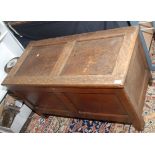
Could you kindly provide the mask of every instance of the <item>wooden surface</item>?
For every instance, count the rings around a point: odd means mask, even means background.
[[[39,114],[50,114],[70,117],[85,118],[99,120],[107,120],[127,123],[131,123],[139,130],[143,130],[144,122],[142,116],[142,111],[148,80],[150,75],[141,44],[138,37],[138,27],[126,27],[128,28],[123,28],[82,34],[39,41],[31,42],[24,53],[19,60],[15,67],[11,71],[3,83],[11,91],[17,96],[26,101],[26,102],[33,110]]]
[[[137,35],[138,29],[134,27],[129,28],[124,28],[112,30],[94,32],[90,33],[75,35],[67,37],[62,37],[54,39],[49,39],[41,41],[32,42],[28,47],[18,62],[15,68],[11,70],[11,72],[8,76],[4,82],[4,84],[24,84],[47,85],[52,85],[59,86],[61,85],[68,86],[68,84],[72,86],[95,86],[97,85],[102,86],[106,86],[121,87],[124,82],[127,70],[133,50]],[[116,80],[121,81],[118,85]],[[67,82],[70,81],[70,83]]]

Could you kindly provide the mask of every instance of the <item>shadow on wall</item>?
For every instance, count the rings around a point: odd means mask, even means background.
[[[23,36],[24,37],[21,37],[18,35],[14,33],[17,38],[21,43],[25,48],[31,40],[38,40],[42,39],[51,38],[62,36],[70,35],[87,32],[91,32],[99,30],[103,30],[117,28],[121,27],[130,26],[130,23],[126,21],[46,21],[42,22],[40,21],[37,21],[33,22],[17,22],[17,24],[12,24],[12,26],[19,34]]]

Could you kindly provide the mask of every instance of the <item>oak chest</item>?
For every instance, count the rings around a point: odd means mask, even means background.
[[[129,27],[103,31],[100,31],[50,39],[43,40],[30,43],[23,54],[18,61],[15,67],[11,71],[3,83],[8,89],[10,91],[20,98],[24,100],[27,105],[39,114],[49,114],[70,117],[84,118],[89,119],[113,121],[127,123],[132,123],[137,130],[142,130],[144,126],[144,123],[142,115],[142,111],[144,103],[145,95],[150,74],[145,58],[143,49],[140,41],[138,37],[138,27]]]

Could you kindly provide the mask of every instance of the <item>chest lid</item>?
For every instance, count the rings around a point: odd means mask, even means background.
[[[127,70],[132,54],[138,33],[138,27],[126,27],[128,28],[123,28],[101,31],[87,33],[69,36],[43,40],[39,41],[31,42],[23,54],[18,61],[15,67],[11,71],[3,83],[4,85],[15,84],[43,85],[68,86],[92,86],[96,85],[103,86],[119,86],[123,84],[126,74]]]

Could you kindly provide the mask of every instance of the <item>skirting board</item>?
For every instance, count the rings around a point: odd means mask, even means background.
[[[11,130],[16,133],[19,133],[23,126],[27,120],[32,111],[30,108],[25,105],[23,105],[20,110],[20,111],[16,116],[11,126]]]

